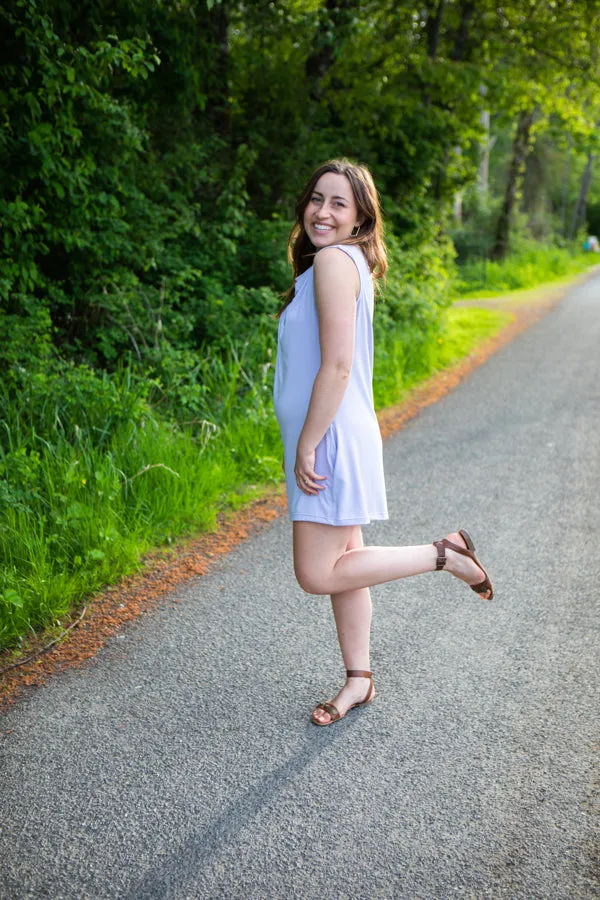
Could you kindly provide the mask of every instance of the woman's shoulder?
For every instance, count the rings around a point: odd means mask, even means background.
[[[316,277],[319,272],[326,276],[340,277],[346,275],[351,276],[353,272],[355,278],[357,273],[361,280],[366,266],[362,251],[354,246],[340,243],[327,246],[320,249],[316,254],[314,259],[313,268]]]
[[[341,243],[327,246],[322,248],[315,256],[315,264],[321,258],[319,265],[322,265],[326,257],[337,256],[339,259],[339,254],[332,254],[331,251],[336,250],[342,251],[346,256],[351,258],[360,272],[362,268],[368,272],[368,264],[365,255],[359,245]]]
[[[340,250],[345,256],[347,264],[354,267],[357,271],[362,285],[367,288],[372,285],[372,276],[366,256],[360,246],[355,244],[341,243],[322,248],[315,256],[315,264],[319,256],[325,251]],[[341,254],[328,253],[330,257],[334,256],[341,257]]]
[[[330,248],[322,248],[325,249],[339,249],[354,259],[359,259],[366,262],[366,259],[363,251],[360,245],[347,243],[332,244]]]
[[[328,282],[331,278],[338,285],[344,283],[353,286],[357,298],[363,296],[369,299],[373,290],[373,280],[365,257],[360,247],[356,245],[340,243],[321,248],[315,256],[313,267],[315,275],[315,286],[321,278]]]

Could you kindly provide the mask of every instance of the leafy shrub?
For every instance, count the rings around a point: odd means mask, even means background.
[[[147,400],[152,383],[136,377],[132,369],[124,368],[112,375],[95,371],[88,366],[53,359],[44,368],[15,366],[7,374],[0,390],[0,450],[8,454],[16,448],[38,449],[42,443],[53,443],[59,439],[78,447],[84,446],[105,447],[123,422],[138,425],[153,418]]]

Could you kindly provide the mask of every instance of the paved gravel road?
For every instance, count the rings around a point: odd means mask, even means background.
[[[312,706],[341,683],[342,669],[327,600],[305,596],[295,583],[290,558],[290,525],[283,519],[227,557],[211,575],[178,589],[178,598],[119,634],[86,669],[64,673],[20,703],[2,721],[3,736],[0,897],[11,898],[352,898],[600,898],[598,855],[600,796],[598,777],[600,478],[600,278],[574,289],[562,304],[385,444],[390,520],[366,529],[368,543],[425,543],[458,526],[470,529],[494,580],[497,599],[488,605],[447,574],[433,574],[374,589],[373,665],[378,693],[375,703],[330,728],[317,729],[308,722]]]

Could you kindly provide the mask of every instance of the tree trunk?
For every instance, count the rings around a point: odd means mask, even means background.
[[[445,0],[438,0],[437,4],[427,4],[426,30],[427,42],[427,55],[432,61],[436,57],[445,2]]]
[[[503,203],[496,229],[494,243],[490,252],[490,258],[497,261],[503,260],[508,252],[509,244],[510,221],[517,193],[522,177],[525,161],[530,148],[530,133],[533,122],[535,109],[522,110],[519,116],[516,132],[513,143],[512,155],[505,190]]]
[[[231,115],[229,105],[229,78],[230,54],[228,28],[228,7],[227,0],[222,0],[206,10],[204,16],[198,16],[199,41],[206,41],[207,31],[210,36],[210,43],[212,48],[211,71],[210,80],[208,84],[208,95],[205,109],[195,111],[198,118],[206,118],[211,121],[217,133],[226,140],[230,139],[231,123]]]
[[[562,177],[561,204],[561,210],[560,214],[561,224],[561,233],[565,238],[567,234],[566,216],[567,214],[568,177],[570,166],[571,145],[572,141],[570,131],[567,135],[567,149]]]
[[[579,195],[573,211],[568,236],[568,240],[573,240],[577,229],[578,225],[585,220],[587,200],[587,197],[591,181],[592,167],[594,156],[593,152],[588,152],[586,165],[581,182]]]
[[[453,208],[453,212],[454,220],[457,225],[462,226],[463,220],[463,195],[462,191],[457,191],[454,196]]]
[[[455,34],[453,46],[449,57],[455,62],[465,61],[470,58],[473,48],[469,29],[470,21],[474,14],[476,9],[476,5],[475,0],[461,0],[460,5],[460,18],[457,30]]]
[[[482,195],[487,196],[489,188],[489,161],[491,148],[493,144],[489,134],[490,128],[490,114],[488,110],[482,110],[480,118],[480,122],[484,129],[484,139],[480,146],[480,159],[478,169],[478,184],[479,190]]]
[[[449,55],[454,62],[464,62],[469,59],[473,48],[470,38],[469,27],[475,8],[475,0],[460,0],[460,17]],[[427,21],[427,38],[428,56],[434,61],[437,52],[444,9],[444,0],[439,0],[435,11],[429,3]],[[444,164],[438,171],[433,182],[433,193],[436,200],[440,201],[444,195],[447,182],[446,171],[450,153],[450,149],[447,145],[444,150]],[[462,197],[454,198],[454,216],[459,223],[462,219]],[[430,105],[430,98],[427,92],[424,98],[424,106]],[[458,153],[462,152],[460,147],[455,147],[453,152]]]
[[[312,100],[318,103],[321,99],[323,91],[323,79],[335,61],[335,46],[340,43],[340,38],[360,5],[361,0],[327,0],[320,13],[318,26],[314,37],[313,48],[305,63],[305,71],[309,85],[309,95]]]
[[[480,145],[480,158],[478,168],[477,182],[479,191],[483,197],[487,197],[489,188],[489,162],[491,150],[495,142],[495,138],[490,138],[490,113],[488,109],[482,109],[480,116],[480,123],[483,127],[484,131],[484,138]],[[484,99],[487,94],[487,88],[483,83],[479,89],[479,93]]]

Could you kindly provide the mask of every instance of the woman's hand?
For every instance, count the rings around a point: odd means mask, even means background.
[[[302,448],[299,443],[298,447],[294,469],[297,485],[302,492],[308,495],[316,495],[319,491],[323,490],[325,486],[317,482],[326,480],[326,476],[319,475],[314,471],[315,459],[315,450],[310,450]]]

